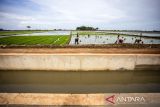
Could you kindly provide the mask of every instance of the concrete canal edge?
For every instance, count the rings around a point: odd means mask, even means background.
[[[34,93],[0,93],[0,105],[116,105],[114,106],[118,105],[129,104],[129,105],[134,104],[156,104],[160,104],[160,93],[108,93],[94,94],[96,93],[90,94],[52,94]]]
[[[53,53],[47,54],[43,53],[39,54],[31,53],[6,53],[2,54],[1,52],[0,57],[0,70],[55,70],[64,71],[68,70],[79,71],[100,70],[133,70],[137,67],[135,66],[144,65],[160,65],[160,54],[112,54],[86,53],[73,53],[61,54],[63,53],[57,54],[58,53],[52,54]]]
[[[0,56],[0,70],[54,70],[65,71],[69,70],[78,71],[103,70],[117,70],[121,69],[128,70],[134,70],[135,72],[136,66],[146,65],[144,66],[159,66],[160,64],[160,54],[138,54],[140,53],[132,54],[115,54],[87,53],[33,53],[1,53]],[[129,105],[134,104],[141,104],[148,105],[148,104],[152,106],[155,104],[160,105],[160,93],[105,93],[101,93],[79,94],[75,94],[67,93],[69,94],[60,93],[62,94],[56,93],[0,93],[0,106],[17,105],[73,105],[109,105],[114,105],[114,106],[118,105],[129,104]]]

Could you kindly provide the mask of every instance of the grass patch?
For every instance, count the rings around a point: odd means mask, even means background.
[[[98,49],[106,49],[113,48],[128,49],[156,49],[157,51],[158,52],[154,54],[158,54],[157,53],[159,54],[160,51],[159,50],[160,44],[106,44],[100,45],[96,44],[86,45],[49,45],[45,44],[47,45],[0,45],[0,49],[15,48],[15,49],[18,48],[23,48],[21,49],[26,48],[55,48],[53,49],[58,48],[58,49],[61,48],[74,48],[74,49],[79,48],[83,48]]]
[[[120,35],[121,36],[130,36],[135,37],[139,37],[141,36],[139,35],[127,34],[123,34],[116,32],[111,32],[113,33],[109,32],[101,31],[100,32],[94,31],[72,31],[72,35],[76,35],[77,33],[82,36],[85,35],[92,35],[105,36],[109,35],[110,36],[116,36]],[[160,39],[160,37],[154,36],[142,36],[140,37],[148,38]]]
[[[120,35],[121,36],[129,36],[126,34],[121,34],[115,33],[103,32],[89,31],[72,31],[72,35],[76,35],[78,33],[80,35],[93,35],[104,36],[109,35],[116,36]]]
[[[67,44],[69,40],[69,36],[9,36],[11,37],[0,38],[0,45],[63,45]]]
[[[102,32],[90,31],[72,31],[72,35],[74,35],[78,33],[80,35],[105,35],[110,34],[106,32]]]

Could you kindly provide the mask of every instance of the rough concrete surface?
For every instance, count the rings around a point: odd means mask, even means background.
[[[158,54],[91,54],[87,53],[81,54],[26,54],[28,53],[24,54],[0,54],[0,69],[3,70],[76,70],[87,70],[116,70],[123,69],[130,70],[134,70],[136,65],[160,65],[160,55]]]
[[[0,105],[8,105],[12,104],[27,105],[113,105],[132,104],[160,104],[160,93],[119,93],[121,94],[115,93],[111,93],[93,94],[47,94],[37,93],[39,94],[31,93],[0,93]]]

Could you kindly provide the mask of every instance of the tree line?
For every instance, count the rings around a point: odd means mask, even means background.
[[[86,26],[79,26],[81,27],[77,27],[76,30],[98,30],[99,28],[90,27]]]

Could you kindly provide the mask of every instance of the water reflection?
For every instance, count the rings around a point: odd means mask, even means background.
[[[48,31],[46,32],[41,32],[37,33],[25,34],[15,35],[18,36],[40,36],[43,35],[41,36],[46,35],[54,35],[52,36],[57,35],[70,35],[70,31]]]
[[[38,92],[51,93],[96,93],[117,92],[160,92],[160,79],[159,77],[160,73],[158,70],[150,71],[152,70],[144,71],[88,71],[90,72],[83,71],[79,72],[71,71],[23,71],[0,71],[0,92],[35,92],[40,93]]]
[[[87,36],[89,35],[80,35],[79,38],[81,42],[79,43],[82,44],[113,44],[115,43],[117,39],[117,35],[90,35],[90,37]],[[141,37],[141,39],[143,42],[143,44],[160,44],[160,39],[150,38],[145,37]],[[129,43],[134,44],[136,39],[140,39],[140,37],[130,36],[120,36],[120,38],[124,40],[124,43]],[[71,39],[70,44],[74,44],[74,41],[76,37],[76,35],[73,35]]]

